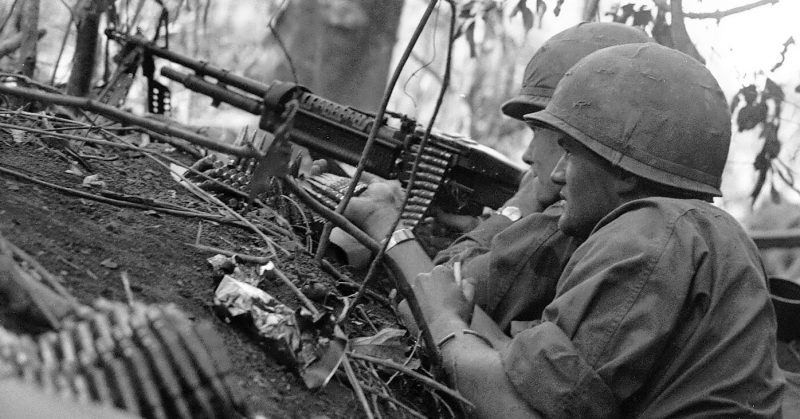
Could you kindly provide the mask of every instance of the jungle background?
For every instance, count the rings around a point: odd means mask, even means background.
[[[792,0],[665,0],[643,1],[579,0],[439,1],[402,71],[387,108],[407,115],[426,125],[431,120],[446,71],[450,80],[434,126],[443,131],[468,136],[518,161],[530,137],[526,126],[501,115],[500,104],[517,93],[526,61],[546,38],[583,20],[617,21],[643,28],[658,41],[703,60],[717,78],[731,103],[733,138],[719,204],[752,230],[783,230],[800,228],[800,192],[794,178],[800,167],[800,53],[794,40],[800,40],[800,3]],[[0,4],[0,73],[21,75],[71,95],[91,97],[101,90],[114,72],[119,45],[108,41],[102,32],[109,27],[146,36],[175,51],[265,83],[276,80],[296,81],[320,96],[370,112],[377,111],[389,80],[428,2],[421,0],[3,0]],[[122,301],[131,295],[118,283],[121,269],[132,274],[134,297],[147,302],[175,302],[195,318],[211,320],[227,342],[247,400],[254,410],[272,417],[349,417],[363,413],[341,376],[322,392],[308,392],[293,372],[277,364],[243,336],[217,320],[210,311],[211,279],[203,264],[208,254],[175,245],[200,237],[201,229],[187,221],[84,202],[9,177],[0,182],[0,232],[42,260],[80,300],[101,296]],[[243,126],[257,127],[259,118],[228,106],[212,107],[209,99],[158,76],[172,91],[170,118],[218,140],[232,142]],[[157,166],[133,157],[99,163],[107,183],[129,194],[187,203],[192,199]],[[0,129],[0,163],[26,168],[55,183],[81,183],[64,162]],[[202,232],[209,244],[241,251],[259,249],[260,240],[213,223]],[[800,261],[794,249],[763,252],[771,274],[800,281]],[[347,332],[359,336],[393,325],[391,312],[373,303]],[[446,415],[443,404],[431,401],[412,379],[401,383],[412,389],[398,397],[429,415]],[[139,73],[122,107],[137,114],[146,114],[146,83]],[[317,277],[309,254],[291,256],[292,278]],[[445,68],[452,11],[450,3],[457,9],[452,68]],[[384,413],[395,418],[413,414],[396,407]],[[292,299],[291,293],[274,290],[281,298]],[[156,60],[156,66],[172,66],[164,60]]]

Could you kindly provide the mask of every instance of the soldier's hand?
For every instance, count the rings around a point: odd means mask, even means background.
[[[533,213],[542,211],[554,202],[541,202],[537,189],[538,182],[532,171],[528,170],[525,174],[515,195],[506,202],[503,206],[513,206],[519,208],[523,217]]]
[[[403,201],[404,193],[398,181],[373,181],[362,194],[351,199],[343,215],[375,239],[383,239],[393,223],[400,215],[400,206]]]

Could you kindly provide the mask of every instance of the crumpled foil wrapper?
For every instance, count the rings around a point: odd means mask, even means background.
[[[304,308],[294,311],[261,289],[238,280],[229,275],[225,275],[215,291],[214,304],[226,318],[245,321],[263,341],[269,352],[280,361],[295,366],[308,388],[313,389],[323,387],[331,378],[344,357],[348,339],[336,324],[334,316],[330,313],[323,313],[316,319]]]

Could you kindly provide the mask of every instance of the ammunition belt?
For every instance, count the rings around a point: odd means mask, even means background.
[[[414,184],[410,190],[406,206],[401,216],[401,221],[405,226],[415,227],[422,219],[430,206],[438,190],[443,184],[453,153],[436,146],[429,144],[421,157]],[[334,209],[343,198],[351,179],[326,173],[306,178],[304,187],[311,195],[330,209]],[[412,145],[410,151],[404,152],[401,158],[403,162],[399,176],[400,181],[405,184],[410,180],[410,175],[419,145]],[[368,188],[366,183],[359,182],[354,190],[354,196],[357,196]]]
[[[14,334],[0,327],[0,377],[14,377],[42,389],[45,393],[56,394],[67,400],[113,406],[147,418],[223,418],[234,417],[238,402],[231,389],[230,376],[232,365],[224,349],[224,344],[208,325],[194,324],[174,307],[137,304],[130,306],[99,299],[91,309],[87,307],[73,319],[66,321],[60,330],[44,333],[36,337]]]
[[[414,228],[424,216],[439,189],[444,183],[453,153],[429,142],[422,153],[415,177],[415,181],[410,190],[407,204],[401,216],[401,222]],[[419,149],[419,145],[415,144],[408,151],[404,151],[403,158],[404,163],[400,177],[401,182],[405,183],[409,181],[415,159]]]

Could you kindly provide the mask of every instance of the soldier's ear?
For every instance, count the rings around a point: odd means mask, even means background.
[[[620,196],[629,196],[641,191],[643,184],[643,179],[624,170],[620,169],[617,176],[616,187],[617,191]]]

